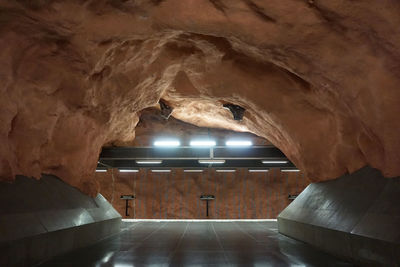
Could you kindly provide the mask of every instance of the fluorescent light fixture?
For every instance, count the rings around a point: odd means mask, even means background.
[[[158,173],[168,173],[172,171],[168,169],[155,169],[150,171],[153,171],[151,172]]]
[[[199,160],[197,161],[201,164],[224,164],[225,162],[225,160],[210,159],[208,160]]]
[[[262,163],[265,164],[286,164],[289,162],[285,160],[262,160]]]
[[[252,172],[267,172],[270,170],[268,169],[250,169],[247,171]]]
[[[232,169],[217,169],[216,172],[228,172],[233,173],[231,172],[236,172],[236,170]]]
[[[107,169],[96,169],[95,173],[96,172],[107,172]]]
[[[300,172],[300,170],[298,169],[281,169],[281,172]]]
[[[190,141],[190,146],[199,147],[211,147],[216,146],[216,142],[213,140],[192,140],[194,141]]]
[[[136,160],[136,163],[139,164],[161,164],[162,162],[162,160]]]
[[[140,170],[134,169],[119,169],[119,172],[124,173],[135,173],[139,171]]]
[[[199,173],[204,171],[201,169],[185,169],[184,172],[193,173]]]
[[[229,140],[225,142],[226,146],[239,147],[245,147],[252,146],[252,142],[248,140]]]
[[[180,146],[180,142],[177,140],[158,140],[153,143],[153,145],[156,147],[176,147]]]

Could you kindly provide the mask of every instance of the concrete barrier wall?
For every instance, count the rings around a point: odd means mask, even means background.
[[[386,265],[397,266],[400,262],[400,178],[384,178],[378,170],[366,167],[350,175],[346,175],[334,180],[326,182],[311,184],[284,210],[278,215],[278,222],[279,232],[288,236],[308,243],[337,256],[350,260],[358,264]]]
[[[78,190],[66,184],[54,176],[44,176],[40,181],[21,176],[13,183],[0,183],[0,266],[27,266],[41,262],[60,254],[91,244],[120,231],[121,217],[102,195],[93,198],[85,195]]]

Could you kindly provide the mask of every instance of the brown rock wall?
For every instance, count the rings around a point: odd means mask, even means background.
[[[271,1],[237,0],[210,1],[206,0],[128,1],[112,0],[34,1],[0,1],[0,180],[12,180],[16,174],[38,177],[43,173],[50,173],[92,195],[98,190],[93,174],[100,149],[105,144],[131,142],[134,138],[139,111],[156,105],[162,97],[175,109],[171,116],[198,126],[223,128],[254,133],[271,141],[314,181],[334,178],[368,164],[381,170],[385,176],[400,176],[400,119],[400,70],[400,4],[398,0],[365,1],[322,0],[308,1],[276,0]],[[231,113],[221,107],[227,101],[247,108],[242,122],[233,121]]]
[[[234,131],[217,128],[198,127],[171,117],[166,121],[160,114],[160,110],[153,108],[143,109],[139,114],[139,121],[135,129],[135,139],[129,142],[122,143],[114,143],[109,145],[149,146],[153,146],[154,139],[172,138],[180,140],[182,146],[189,146],[190,140],[198,138],[211,138],[216,141],[217,145],[225,146],[225,141],[229,139],[242,139],[251,140],[254,145],[262,146],[273,145],[269,141],[263,138],[247,132],[234,132]]]
[[[123,217],[143,219],[207,219],[205,208],[206,202],[199,199],[201,194],[213,194],[217,198],[209,203],[209,218],[220,219],[256,219],[275,218],[290,202],[288,194],[298,194],[310,183],[303,173],[285,173],[277,169],[272,169],[267,173],[250,173],[245,169],[239,169],[234,173],[219,173],[212,169],[207,169],[202,173],[186,173],[181,169],[172,169],[171,173],[153,173],[147,169],[142,169],[137,173],[120,173],[116,168],[104,173],[96,173],[96,179],[100,185],[100,192],[117,210]],[[127,195],[134,194],[136,197],[135,201],[130,201],[129,216],[125,216],[125,200],[121,200],[120,195]]]

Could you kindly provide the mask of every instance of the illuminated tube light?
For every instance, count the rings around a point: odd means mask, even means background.
[[[162,160],[136,160],[136,163],[139,164],[161,164],[162,162]]]
[[[211,147],[216,146],[216,142],[212,140],[192,140],[194,141],[190,141],[190,146],[197,147]]]
[[[107,169],[96,169],[95,173],[96,172],[107,172]]]
[[[262,163],[265,164],[286,164],[289,162],[285,160],[262,160]]]
[[[281,169],[281,172],[300,172],[300,170],[298,169]]]
[[[247,171],[252,172],[267,172],[270,170],[266,169],[250,169]]]
[[[200,169],[199,169],[185,169],[184,172],[193,173],[199,173],[204,171]]]
[[[135,173],[139,171],[140,170],[134,169],[119,169],[119,172],[124,173]]]
[[[176,147],[180,146],[180,142],[177,140],[160,140],[156,141],[152,144],[156,147]]]
[[[158,173],[168,173],[172,171],[168,169],[155,169],[150,171],[153,171],[151,172]]]
[[[219,169],[215,171],[218,172],[231,172],[229,173],[233,172],[236,172],[236,170],[230,169]]]
[[[197,161],[201,164],[224,164],[225,162],[225,160],[219,160],[214,159],[210,160],[199,160]]]
[[[226,146],[237,147],[245,147],[252,146],[252,142],[248,140],[229,140],[225,142]]]

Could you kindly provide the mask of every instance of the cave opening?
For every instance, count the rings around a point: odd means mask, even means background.
[[[307,177],[294,166],[279,149],[274,146],[267,140],[250,133],[238,132],[215,128],[198,127],[178,120],[171,116],[168,120],[164,120],[163,108],[159,109],[151,108],[142,111],[136,130],[135,140],[129,147],[105,146],[100,155],[96,172],[96,179],[100,184],[100,192],[125,219],[276,219],[277,215],[294,199],[288,196],[298,195],[309,183]],[[201,196],[213,195],[213,201],[204,205]],[[128,202],[124,196],[134,196]]]

